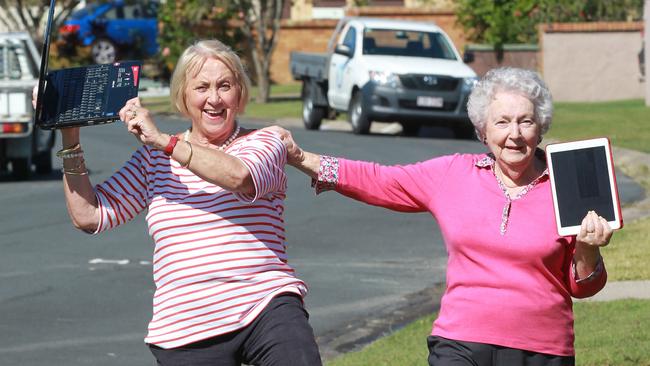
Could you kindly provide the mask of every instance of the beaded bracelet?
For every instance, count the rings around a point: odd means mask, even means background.
[[[57,155],[59,157],[63,159],[70,159],[74,158],[83,157],[83,150],[78,150],[78,152],[68,153]]]

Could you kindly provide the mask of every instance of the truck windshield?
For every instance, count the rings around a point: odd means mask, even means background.
[[[437,32],[429,32],[411,31],[388,29],[365,29],[363,39],[363,54],[374,55],[382,55],[405,56],[446,59],[451,60],[457,60],[456,56],[451,46],[442,34]]]

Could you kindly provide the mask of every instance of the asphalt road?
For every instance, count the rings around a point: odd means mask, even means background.
[[[0,176],[0,344],[0,364],[26,366],[48,364],[73,366],[88,365],[155,365],[154,360],[142,341],[151,312],[152,283],[151,276],[152,240],[147,236],[143,215],[123,227],[99,236],[89,236],[73,229],[69,222],[62,193],[61,175],[58,171],[46,176],[37,176],[29,182],[16,182],[5,176]],[[321,342],[326,342],[338,334],[350,333],[359,322],[388,317],[409,302],[410,295],[444,282],[445,252],[436,224],[428,214],[399,214],[357,203],[331,192],[315,197],[307,178],[294,169],[288,168],[289,192],[286,204],[287,235],[290,261],[310,287],[310,293],[306,300],[312,324]],[[477,142],[436,137],[410,138],[387,135],[355,136],[347,132],[327,131],[312,132],[297,128],[292,130],[296,139],[306,148],[318,152],[388,163],[407,163],[454,152],[480,152],[485,148]],[[86,128],[82,129],[82,142],[93,182],[101,182],[126,161],[139,144],[118,124]],[[163,130],[181,131],[187,126],[178,120],[161,119]],[[622,192],[634,191],[635,186],[624,179],[618,179],[622,185],[630,184]],[[243,125],[261,127],[254,120]],[[431,311],[437,299],[430,298]]]

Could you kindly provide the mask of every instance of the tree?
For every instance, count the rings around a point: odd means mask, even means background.
[[[267,103],[270,93],[270,67],[272,54],[277,44],[277,40],[276,36],[280,28],[280,22],[284,0],[232,0],[241,10],[241,15],[243,23],[242,29],[251,52],[257,81],[258,90],[256,101],[260,103]]]
[[[0,0],[0,23],[9,29],[14,30],[24,30],[28,32],[39,47],[42,45],[46,22],[45,21],[49,11],[49,1],[45,0]],[[68,17],[75,7],[79,4],[80,0],[60,0],[53,21],[53,29],[57,29],[64,19]]]
[[[457,19],[469,36],[469,41],[492,44],[497,52],[498,57],[502,55],[503,45],[507,43],[537,43],[537,25],[541,23],[564,22],[619,21],[637,20],[641,18],[642,12],[643,0],[458,0],[456,10]]]
[[[267,102],[270,94],[270,72],[271,58],[277,43],[277,39],[284,0],[224,0],[220,1],[196,0],[187,0],[183,1],[167,1],[162,7],[159,15],[160,29],[159,40],[165,61],[170,66],[174,64],[185,47],[197,38],[206,36],[215,37],[237,50],[237,45],[243,42],[251,56],[258,90],[256,101],[263,103]]]
[[[239,41],[237,29],[230,31],[227,26],[227,21],[233,17],[235,13],[229,2],[223,1],[192,0],[184,1],[167,1],[161,4],[158,15],[159,28],[158,41],[160,45],[162,59],[169,71],[173,68],[184,49],[199,38],[208,37],[216,38],[234,48]]]

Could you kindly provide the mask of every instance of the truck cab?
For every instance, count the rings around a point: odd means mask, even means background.
[[[0,33],[0,172],[10,171],[16,179],[28,179],[32,174],[32,166],[34,165],[37,173],[46,174],[50,172],[52,168],[51,151],[53,147],[55,135],[52,131],[44,131],[34,127],[33,120],[33,109],[31,104],[33,87],[38,83],[40,56],[29,34],[25,32]]]

